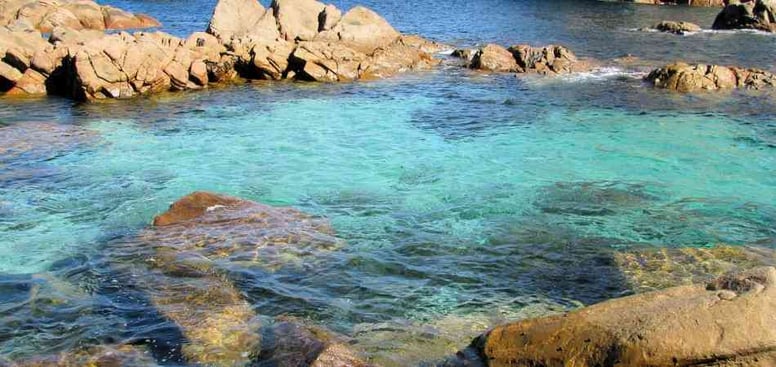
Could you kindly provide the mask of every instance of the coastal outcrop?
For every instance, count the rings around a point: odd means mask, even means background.
[[[508,48],[493,44],[489,44],[476,51],[468,64],[469,68],[480,70],[499,72],[534,73],[549,75],[566,74],[590,69],[591,65],[587,62],[578,59],[574,53],[566,47],[557,45],[550,45],[542,47],[534,47],[527,45],[515,45]],[[461,51],[456,55],[467,56],[465,52]]]
[[[713,29],[752,29],[770,32],[776,31],[776,3],[772,0],[760,0],[750,1],[732,0],[727,2],[723,10],[717,15],[712,26]]]
[[[47,42],[40,32],[28,25],[3,27],[0,31],[0,90],[10,95],[31,95],[60,94],[79,100],[127,98],[169,91],[180,91],[204,88],[213,83],[225,83],[240,77],[247,79],[289,79],[326,82],[338,82],[387,77],[403,71],[429,68],[440,63],[431,55],[443,46],[416,36],[403,35],[372,10],[358,6],[344,13],[335,7],[313,0],[297,1],[275,0],[267,10],[256,0],[222,0],[216,6],[206,32],[196,32],[184,40],[162,32],[104,34],[101,30],[109,28],[130,28],[130,22],[124,21],[118,9],[104,10],[106,27],[56,23],[43,29],[52,33]]]
[[[741,272],[724,275],[706,284],[682,286],[608,301],[562,315],[519,321],[494,328],[474,340],[468,349],[459,353],[459,365],[467,365],[466,360],[479,360],[488,366],[604,366],[611,365],[634,366],[769,366],[776,363],[776,320],[771,311],[776,305],[776,267],[760,267]]]
[[[617,0],[623,2],[628,2],[640,4],[665,5],[684,5],[704,7],[721,7],[725,5],[727,0]]]
[[[0,3],[0,26],[18,25],[35,29],[47,33],[58,27],[64,27],[76,30],[86,29],[103,30],[111,30],[136,29],[157,27],[161,25],[156,19],[144,14],[135,14],[110,6],[102,6],[90,0],[10,0]]]
[[[644,78],[656,87],[673,90],[684,93],[689,92],[738,88],[759,90],[776,86],[776,76],[765,70],[702,64],[690,64],[678,62],[653,70]]]
[[[653,26],[653,28],[661,32],[671,33],[681,35],[688,33],[701,31],[701,27],[698,25],[693,23],[682,21],[662,21]]]

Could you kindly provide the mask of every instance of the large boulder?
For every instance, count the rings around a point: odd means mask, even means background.
[[[255,266],[273,266],[289,260],[295,254],[308,254],[333,248],[340,245],[326,220],[313,217],[292,208],[276,208],[237,198],[204,192],[195,192],[184,197],[172,204],[168,211],[154,218],[154,226],[141,232],[135,241],[115,246],[112,250],[118,255],[116,262],[128,261],[134,269],[136,286],[145,293],[159,312],[178,326],[187,342],[181,349],[187,361],[210,366],[245,366],[275,339],[269,339],[264,343],[260,334],[261,320],[239,290],[227,279],[225,265],[240,263]],[[147,259],[141,263],[136,259]]]
[[[159,32],[153,33],[137,33],[133,35],[126,33],[109,35],[87,42],[83,46],[72,51],[72,76],[75,98],[86,100],[110,98],[130,98],[139,95],[169,91],[175,91],[200,88],[205,82],[201,74],[201,63],[205,64],[207,70],[211,65],[224,65],[221,52],[225,50],[212,36],[204,33],[192,35],[187,41]]]
[[[750,89],[762,89],[776,87],[776,75],[764,70],[701,64],[690,64],[678,62],[654,70],[645,77],[647,81],[653,83],[655,87],[674,90],[680,92],[693,92],[705,90],[713,90],[739,88]]]
[[[369,67],[370,59],[367,55],[352,49],[340,43],[334,42],[333,43],[316,41],[317,42],[303,42],[298,45],[291,56],[291,69],[299,79],[311,81],[336,82],[352,81],[361,78],[365,70]]]
[[[360,51],[369,54],[373,52],[377,49],[388,45],[396,41],[400,35],[385,19],[370,9],[360,6],[356,6],[339,19],[339,21],[329,30],[321,32],[316,39],[330,41],[340,41],[349,47]],[[321,24],[321,28],[325,28],[326,24]]]
[[[269,19],[274,23],[274,17],[271,11],[266,11],[262,5],[256,0],[222,0],[217,3],[208,26],[207,32],[223,40],[228,40],[232,37],[239,37],[265,30],[266,27],[259,26],[263,19]],[[276,25],[272,24],[271,30],[276,33]]]
[[[521,70],[514,57],[512,52],[501,46],[493,44],[489,44],[478,50],[474,55],[471,62],[470,68],[487,71],[506,72],[516,72]]]
[[[701,27],[696,24],[688,22],[680,21],[662,21],[654,25],[654,29],[663,32],[676,34],[683,35],[690,32],[697,32],[701,31]]]
[[[776,31],[776,3],[772,0],[763,0],[749,1],[731,0],[716,17],[712,26],[713,29],[756,29],[771,32]]]
[[[517,45],[509,48],[521,70],[524,72],[533,72],[541,74],[564,74],[583,70],[589,67],[578,60],[575,54],[569,49],[565,47],[556,45],[552,45],[541,47],[534,47],[527,45]]]
[[[494,328],[474,340],[468,350],[460,354],[461,357],[485,360],[489,367],[524,366],[769,366],[776,364],[776,321],[772,311],[776,305],[776,267],[763,267],[723,276],[705,285],[684,286],[612,300],[561,315],[515,322]]]
[[[324,4],[315,0],[273,0],[271,5],[278,24],[281,37],[288,41],[309,41],[314,39],[319,31],[319,17],[326,7]]]

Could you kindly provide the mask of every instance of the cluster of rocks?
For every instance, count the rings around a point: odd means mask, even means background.
[[[161,26],[157,20],[145,14],[133,14],[111,6],[102,6],[90,0],[5,0],[0,5],[0,26],[11,26],[18,29],[35,29],[47,33],[59,27],[64,27],[75,30],[88,29],[100,30],[119,29],[137,29]]]
[[[682,35],[689,33],[701,31],[701,27],[695,23],[680,21],[661,21],[653,26],[653,29],[657,30],[657,31]]]
[[[590,63],[579,60],[573,52],[564,46],[552,45],[541,47],[534,47],[527,45],[517,45],[506,48],[493,44],[489,44],[473,52],[469,50],[455,50],[452,55],[467,60],[466,66],[473,69],[496,72],[531,73],[536,73],[546,75],[564,74],[588,70],[592,67]]]
[[[669,89],[681,92],[693,92],[707,90],[732,89],[737,88],[757,90],[776,87],[776,75],[764,70],[701,64],[690,64],[678,62],[654,70],[646,76],[645,80],[660,88]]]
[[[275,0],[268,10],[255,0],[222,0],[216,7],[207,32],[196,32],[184,40],[162,32],[105,34],[101,31],[81,29],[66,24],[53,29],[47,42],[36,29],[0,28],[0,92],[15,95],[59,94],[82,100],[113,98],[127,98],[154,93],[197,89],[232,80],[239,76],[249,79],[292,79],[332,82],[384,77],[407,70],[427,68],[439,63],[430,55],[442,46],[416,36],[402,35],[376,13],[364,7],[356,7],[343,14],[338,8],[312,0]]]
[[[776,2],[772,0],[758,0],[752,1],[728,0],[725,7],[718,15],[712,26],[713,29],[753,29],[771,32],[776,32]]]

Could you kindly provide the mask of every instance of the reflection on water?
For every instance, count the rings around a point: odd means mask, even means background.
[[[238,309],[261,318],[289,315],[346,335],[354,346],[385,365],[409,365],[454,351],[482,329],[504,320],[562,311],[614,297],[700,279],[724,270],[772,261],[776,216],[776,101],[770,95],[735,92],[682,95],[649,89],[639,78],[642,66],[618,65],[592,73],[557,79],[488,75],[457,69],[441,69],[378,82],[325,85],[294,83],[260,83],[127,101],[79,105],[64,100],[4,101],[0,110],[0,361],[63,351],[99,345],[148,351],[156,362],[182,364],[191,328],[179,314],[165,310],[152,281],[160,270],[144,263],[157,249],[149,242],[128,252],[126,245],[138,242],[153,217],[178,198],[196,189],[221,192],[278,206],[287,205],[328,218],[338,238],[325,252],[293,247],[234,252],[208,265],[218,277],[196,281],[214,281],[228,296],[246,300]],[[630,30],[665,18],[710,23],[714,10],[572,1],[535,2],[487,0],[440,7],[429,2],[368,2],[403,30],[426,34],[445,42],[466,45],[487,41],[567,44],[581,55],[610,58],[630,52],[657,63],[680,58],[769,67],[773,60],[766,47],[776,38],[759,34],[705,33],[684,37]],[[194,1],[192,11],[180,13],[178,1],[154,2],[119,0],[108,2],[157,15],[177,34],[204,27],[212,2]],[[201,268],[203,251],[163,252],[183,274]],[[209,240],[220,248],[256,242],[236,226],[237,234]],[[197,284],[183,280],[182,290]]]

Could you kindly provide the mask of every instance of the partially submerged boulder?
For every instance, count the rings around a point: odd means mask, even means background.
[[[701,31],[701,27],[694,23],[682,21],[662,21],[654,25],[654,29],[663,32],[676,34],[681,35],[688,33],[697,32]]]
[[[693,92],[705,90],[713,90],[738,88],[759,90],[776,86],[776,75],[760,69],[748,69],[715,65],[699,64],[690,64],[678,62],[654,70],[647,75],[645,80],[652,83],[655,87],[674,90],[680,92]]]
[[[126,345],[104,345],[89,347],[71,351],[64,352],[51,356],[43,356],[31,359],[5,364],[0,359],[0,366],[17,367],[81,367],[85,366],[96,367],[155,367],[160,366],[149,352],[141,347]]]
[[[226,277],[227,266],[264,266],[269,269],[286,264],[295,256],[304,256],[320,251],[327,251],[340,245],[326,220],[308,215],[292,208],[276,208],[237,198],[204,192],[195,192],[173,203],[169,210],[154,219],[154,226],[140,233],[135,240],[116,246],[113,250],[117,257],[116,268],[129,266],[134,275],[135,286],[144,292],[158,311],[178,326],[186,340],[181,349],[184,358],[190,362],[212,366],[246,366],[259,355],[263,347],[260,318],[238,289]]]
[[[518,45],[512,46],[508,49],[494,44],[490,44],[476,51],[468,67],[480,70],[502,72],[535,73],[546,75],[566,74],[590,69],[590,65],[578,59],[574,53],[566,47],[555,45],[550,45],[542,47],[534,47],[527,45]]]
[[[682,286],[608,301],[562,315],[514,322],[494,328],[474,340],[468,350],[459,354],[459,358],[482,359],[490,367],[511,366],[691,366],[716,366],[727,365],[768,366],[776,363],[776,318],[771,314],[776,304],[776,267],[761,267],[738,273],[725,275],[705,285]]]

